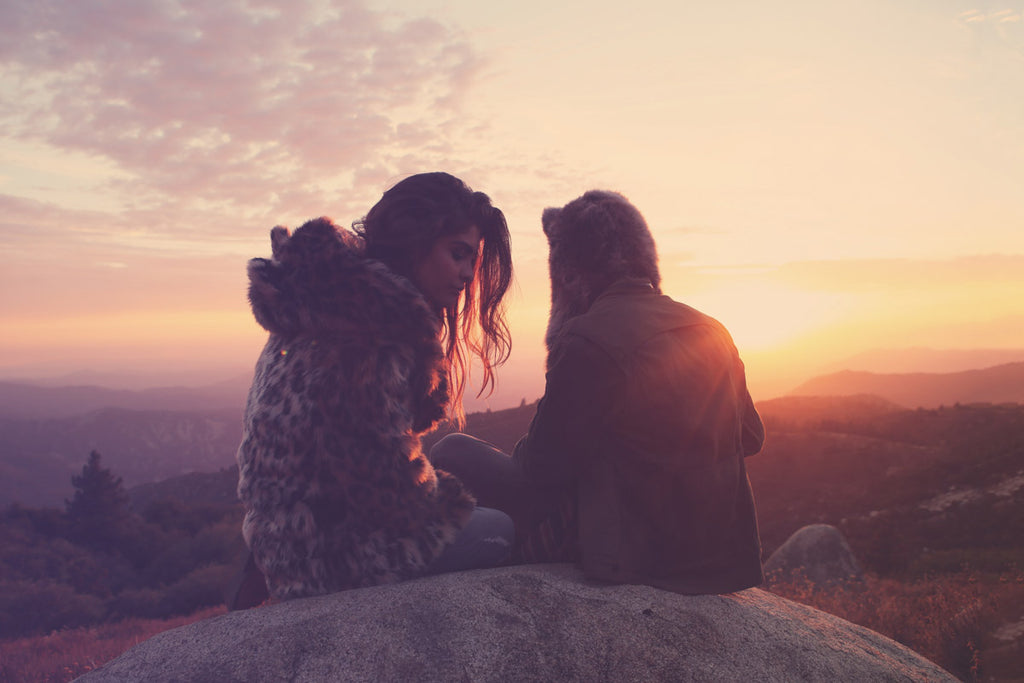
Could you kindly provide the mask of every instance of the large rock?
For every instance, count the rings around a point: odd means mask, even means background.
[[[789,539],[772,554],[765,563],[764,569],[769,582],[805,579],[815,587],[824,588],[838,584],[863,580],[863,573],[844,536],[836,527],[824,524],[816,524],[803,527],[791,535]]]
[[[728,596],[684,596],[644,586],[606,586],[587,581],[570,565],[534,565],[449,574],[398,584],[356,590],[231,613],[159,634],[81,679],[85,683],[140,681],[256,682],[263,681],[823,681],[956,681],[948,673],[906,648],[872,631],[755,588]]]

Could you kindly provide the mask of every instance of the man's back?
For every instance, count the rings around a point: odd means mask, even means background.
[[[567,323],[549,374],[549,384],[560,381],[559,364],[569,358],[577,378],[561,377],[563,382],[593,382],[594,375],[605,378],[600,389],[591,392],[612,397],[607,400],[591,399],[590,432],[568,440],[589,453],[578,453],[580,533],[584,567],[593,577],[617,581],[652,583],[683,592],[729,592],[761,583],[760,553],[754,508],[742,458],[760,450],[764,431],[747,392],[742,364],[726,329],[710,317],[659,294],[645,281],[623,279],[604,292],[587,312]],[[580,367],[580,358],[589,359],[588,367]]]

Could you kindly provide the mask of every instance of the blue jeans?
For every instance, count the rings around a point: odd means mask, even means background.
[[[469,521],[456,537],[428,567],[425,574],[438,574],[497,566],[507,560],[511,552],[515,536],[513,520],[507,515],[497,509],[478,507],[471,514]]]
[[[446,436],[433,446],[429,457],[434,466],[455,475],[474,496],[479,504],[501,510],[512,518],[516,531],[512,563],[545,562],[568,562],[579,560],[575,483],[548,485],[538,485],[528,480],[517,461],[490,443],[462,433],[454,433]]]

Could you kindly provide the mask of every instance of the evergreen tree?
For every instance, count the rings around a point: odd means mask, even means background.
[[[71,540],[100,550],[113,550],[117,545],[131,516],[128,506],[129,500],[120,477],[115,477],[110,470],[101,466],[101,454],[93,449],[80,475],[72,476],[72,483],[75,489],[74,497],[70,500],[65,500],[67,517],[70,525]]]

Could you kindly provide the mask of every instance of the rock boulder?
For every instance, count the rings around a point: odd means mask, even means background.
[[[802,577],[816,587],[825,588],[841,583],[854,582],[863,580],[863,572],[844,536],[836,527],[824,524],[816,524],[803,527],[790,536],[766,561],[764,568],[769,582],[790,580]]]
[[[756,588],[725,596],[685,596],[637,585],[609,586],[588,581],[570,565],[533,565],[464,572],[292,601],[224,615],[159,634],[78,680],[88,683],[139,681],[252,682],[269,681],[718,681],[956,681],[948,673],[903,646],[876,633]]]

